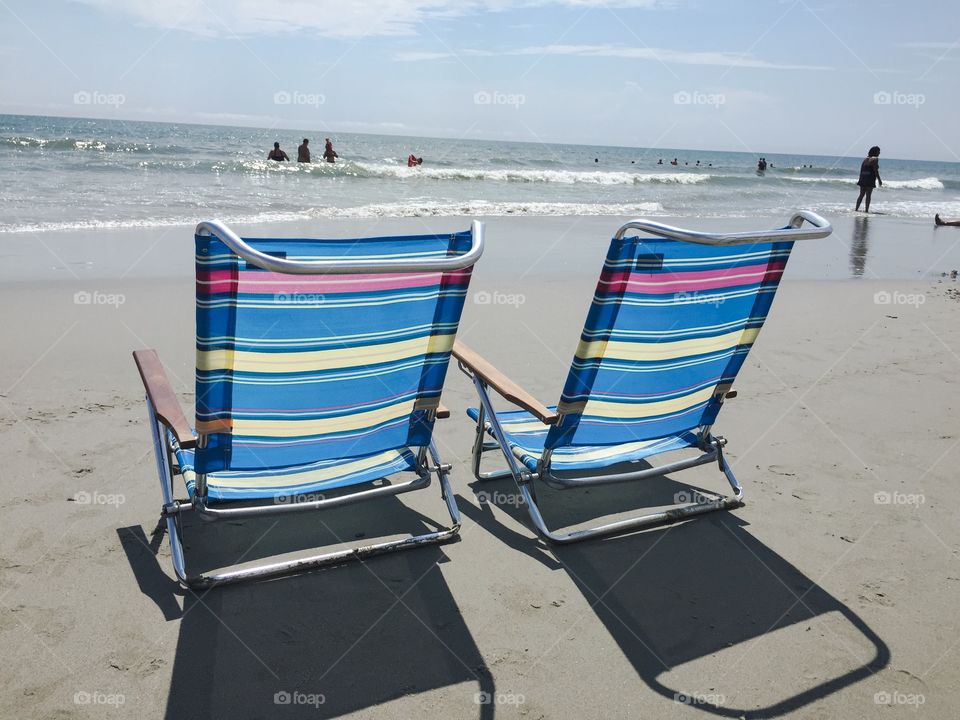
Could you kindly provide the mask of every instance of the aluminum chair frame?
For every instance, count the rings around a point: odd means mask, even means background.
[[[726,439],[712,434],[712,426],[700,426],[698,431],[700,455],[638,471],[612,474],[576,474],[559,476],[552,471],[550,449],[543,452],[533,472],[522,465],[509,447],[505,433],[495,413],[489,391],[491,387],[510,402],[529,411],[547,425],[557,424],[563,417],[541,405],[504,376],[493,378],[499,372],[490,366],[479,367],[474,353],[457,341],[453,351],[461,371],[471,378],[480,400],[480,405],[472,454],[472,470],[478,481],[512,478],[523,498],[536,532],[550,543],[565,544],[675,522],[711,512],[734,509],[744,504],[744,491],[723,454]],[[535,481],[539,481],[556,490],[640,480],[669,474],[716,461],[734,493],[710,498],[697,491],[697,501],[658,511],[568,532],[553,530],[546,523],[536,500]],[[630,230],[638,230],[659,237],[706,245],[723,246],[764,242],[825,238],[831,234],[832,228],[827,220],[810,211],[799,211],[792,216],[787,228],[761,232],[711,233],[692,231],[642,219],[633,220],[620,227],[615,236],[619,240]],[[481,472],[482,453],[501,449],[507,465],[505,470]],[[719,399],[736,397],[736,392],[728,392]],[[486,442],[487,434],[492,434],[495,442]],[[804,221],[812,226],[808,229],[802,228]]]
[[[206,476],[198,473],[193,499],[176,499],[173,477],[180,472],[173,459],[178,446],[183,448],[204,447],[205,436],[194,432],[186,422],[154,350],[139,350],[133,354],[147,392],[147,407],[156,463],[163,499],[161,518],[166,524],[175,574],[182,585],[192,590],[295,573],[430,544],[440,544],[458,540],[461,521],[449,481],[450,464],[442,463],[434,439],[427,446],[416,448],[416,478],[405,482],[349,491],[335,497],[307,501],[283,503],[275,502],[219,507],[208,504]],[[192,512],[204,522],[324,510],[427,488],[436,474],[451,523],[449,527],[404,538],[280,561],[270,561],[240,568],[231,566],[212,573],[191,575],[186,568],[182,536],[182,516]],[[465,254],[419,261],[393,260],[378,262],[331,260],[292,261],[263,254],[252,247],[220,221],[206,221],[197,226],[197,235],[214,235],[236,254],[249,263],[276,272],[295,274],[323,274],[417,272],[445,272],[472,266],[482,254],[484,247],[484,229],[482,222],[472,221],[470,250]],[[441,406],[431,413],[434,419],[449,416],[449,411]]]

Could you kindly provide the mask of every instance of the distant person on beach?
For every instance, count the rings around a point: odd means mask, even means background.
[[[867,156],[863,161],[861,165],[859,178],[857,183],[860,188],[860,192],[855,207],[855,211],[859,211],[861,202],[865,200],[865,212],[869,213],[872,192],[875,187],[882,186],[882,181],[879,174],[879,159],[880,150],[879,146],[874,146],[869,149]]]
[[[960,226],[960,220],[943,220],[939,214],[935,214],[935,226]]]
[[[268,159],[280,162],[281,161],[287,161],[290,159],[282,149],[281,151],[279,142],[275,142],[274,145],[273,150],[270,151],[268,155]]]
[[[333,148],[332,142],[329,138],[325,138],[325,148],[323,156],[326,162],[330,163],[334,163],[339,156],[337,152]]]
[[[421,165],[423,161],[422,157],[418,157],[413,154],[409,154],[407,161],[407,167],[415,167]]]
[[[304,138],[302,144],[298,148],[298,156],[297,161],[301,163],[311,163],[310,151],[308,146],[309,140],[306,138]]]

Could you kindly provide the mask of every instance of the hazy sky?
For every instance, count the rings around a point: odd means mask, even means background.
[[[655,147],[861,155],[872,143],[883,146],[884,156],[959,161],[960,63],[960,2],[849,1],[529,0],[123,0],[0,0],[0,112],[249,125],[336,133],[346,131]]]

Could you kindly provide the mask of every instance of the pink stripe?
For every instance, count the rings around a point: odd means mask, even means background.
[[[470,274],[469,269],[439,275],[435,273],[420,274],[402,273],[374,274],[354,274],[342,276],[298,276],[279,273],[242,271],[235,275],[229,271],[200,272],[197,276],[197,291],[201,294],[244,292],[260,294],[333,294],[381,291],[410,288],[459,285],[468,283]]]
[[[633,272],[622,272],[606,274],[601,277],[597,291],[604,293],[631,291],[652,294],[670,294],[683,291],[693,291],[752,284],[779,279],[785,267],[785,262],[780,261],[756,265],[705,271],[656,274]]]

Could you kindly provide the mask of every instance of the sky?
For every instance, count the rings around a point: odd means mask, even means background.
[[[889,157],[959,161],[960,65],[960,3],[927,1],[729,0],[373,0],[0,0],[0,113],[115,118],[310,130],[625,146],[860,156],[874,143]]]

